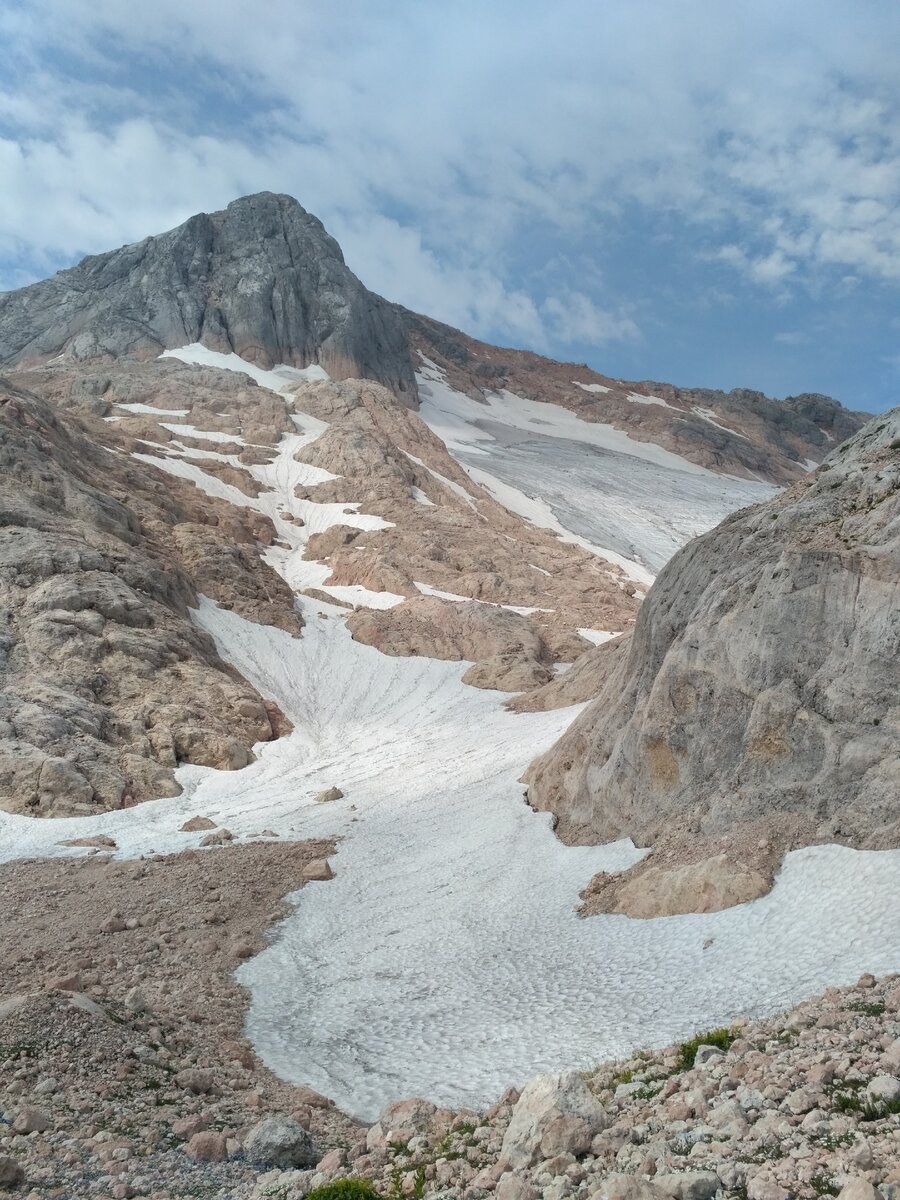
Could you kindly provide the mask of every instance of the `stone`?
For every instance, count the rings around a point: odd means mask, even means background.
[[[298,1104],[307,1106],[311,1108],[334,1108],[334,1101],[311,1088],[304,1086],[298,1086],[294,1088],[294,1096]]]
[[[202,1115],[193,1115],[175,1120],[172,1124],[172,1132],[175,1137],[188,1141],[197,1133],[204,1131],[207,1127],[207,1121]]]
[[[321,1159],[317,1165],[317,1171],[328,1174],[332,1174],[346,1165],[346,1152],[340,1148],[336,1148],[326,1153]]]
[[[900,1100],[900,1078],[891,1075],[881,1074],[872,1079],[866,1087],[866,1098],[873,1103],[886,1102],[890,1103]]]
[[[206,847],[226,844],[234,840],[234,835],[229,829],[220,829],[203,837],[200,842],[201,846]]]
[[[216,1163],[226,1161],[228,1154],[225,1137],[219,1133],[201,1131],[194,1134],[190,1139],[185,1148],[186,1153],[192,1158],[201,1162]]]
[[[593,1200],[668,1200],[669,1194],[654,1183],[630,1174],[610,1173],[603,1178],[598,1187],[589,1193]]]
[[[333,786],[317,792],[314,798],[316,802],[321,803],[332,802],[343,798],[344,792],[336,786]]]
[[[333,872],[327,860],[319,859],[306,864],[301,871],[301,875],[303,879],[310,882],[315,881],[327,881],[333,878]]]
[[[212,830],[216,827],[216,823],[209,818],[204,816],[197,815],[184,822],[180,828],[180,832],[196,832]]]
[[[713,1064],[718,1061],[724,1059],[725,1055],[721,1048],[712,1045],[702,1044],[697,1048],[695,1056],[694,1065],[698,1067],[709,1064]]]
[[[719,1177],[713,1172],[689,1172],[655,1175],[654,1182],[658,1187],[677,1200],[713,1200],[719,1188]]]
[[[82,981],[79,972],[73,972],[72,974],[66,975],[53,980],[49,986],[55,990],[73,993],[82,991]]]
[[[879,1194],[870,1182],[862,1177],[856,1177],[848,1180],[842,1188],[838,1196],[838,1200],[880,1200]]]
[[[174,1081],[180,1087],[195,1094],[205,1094],[212,1090],[214,1079],[213,1073],[210,1069],[196,1068],[187,1068],[175,1074]]]
[[[748,1200],[791,1200],[790,1193],[784,1186],[777,1182],[767,1174],[760,1172],[747,1182],[747,1194]]]
[[[541,1157],[541,1145],[543,1137],[558,1118],[569,1116],[580,1118],[589,1128],[592,1136],[608,1128],[610,1122],[604,1108],[588,1089],[578,1072],[563,1072],[535,1076],[526,1084],[515,1107],[501,1147],[501,1157],[513,1167],[529,1167]]]
[[[25,1171],[16,1159],[4,1154],[0,1154],[0,1188],[11,1189],[23,1184],[25,1180]]]
[[[265,1118],[251,1129],[244,1142],[244,1151],[248,1160],[256,1165],[286,1168],[315,1166],[318,1160],[318,1154],[309,1133],[289,1117],[274,1115]]]
[[[540,1143],[540,1153],[543,1158],[552,1158],[559,1154],[570,1153],[576,1156],[582,1155],[588,1152],[595,1132],[587,1121],[580,1117],[567,1115],[558,1117],[547,1126]]]
[[[12,1123],[13,1132],[24,1134],[29,1134],[37,1132],[45,1132],[53,1128],[52,1118],[44,1111],[36,1108],[25,1106],[18,1111]]]
[[[139,986],[135,986],[128,991],[124,999],[124,1006],[130,1012],[136,1015],[146,1012],[150,1007],[146,995]]]
[[[117,842],[111,837],[104,835],[95,835],[67,840],[60,844],[74,847],[100,849],[117,849]]]

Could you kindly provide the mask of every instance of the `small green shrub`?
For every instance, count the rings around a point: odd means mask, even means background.
[[[873,1002],[855,1002],[848,1005],[848,1010],[868,1016],[877,1016],[882,1015],[885,1011],[885,1003],[881,1001]]]
[[[678,1067],[682,1070],[689,1070],[693,1068],[697,1051],[701,1045],[712,1045],[726,1051],[736,1039],[736,1034],[731,1030],[723,1027],[700,1034],[680,1045]]]
[[[307,1200],[381,1200],[369,1178],[358,1177],[348,1179],[338,1180],[314,1189],[307,1194]]]

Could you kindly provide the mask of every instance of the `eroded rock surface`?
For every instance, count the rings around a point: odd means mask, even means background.
[[[0,507],[4,530],[0,548],[0,799],[6,810],[58,816],[126,805],[146,798],[178,793],[172,769],[182,761],[236,770],[252,760],[252,745],[285,729],[282,716],[220,659],[210,639],[190,622],[189,607],[196,604],[198,586],[247,615],[299,631],[290,593],[260,558],[252,520],[200,494],[182,481],[167,482],[155,471],[124,455],[121,443],[104,444],[103,425],[92,433],[21,388],[5,384],[0,392]]]
[[[529,800],[537,808],[556,812],[561,836],[576,841],[605,841],[628,834],[647,846],[678,824],[688,837],[737,829],[744,823],[794,815],[813,823],[803,841],[836,840],[873,848],[899,844],[900,825],[900,408],[876,419],[834,453],[814,476],[761,506],[738,513],[676,555],[654,585],[597,698],[557,744],[528,770]]]

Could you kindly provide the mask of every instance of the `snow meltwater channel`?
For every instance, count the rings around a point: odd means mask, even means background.
[[[257,748],[257,761],[237,773],[187,766],[178,772],[184,794],[97,817],[44,821],[0,813],[0,859],[76,853],[62,840],[102,832],[115,837],[121,857],[195,847],[201,835],[178,832],[186,817],[202,812],[233,831],[239,842],[270,828],[282,838],[338,837],[334,880],[305,886],[267,949],[238,969],[249,994],[248,1034],[266,1064],[286,1079],[318,1088],[355,1116],[372,1119],[388,1100],[420,1094],[447,1105],[482,1105],[538,1070],[580,1067],[749,1014],[771,1012],[829,984],[849,983],[864,970],[883,972],[900,968],[894,901],[900,887],[900,853],[816,847],[791,854],[769,896],[721,913],[640,921],[620,916],[576,917],[577,894],[598,869],[621,870],[641,856],[628,840],[603,847],[566,848],[552,834],[549,818],[526,807],[518,779],[531,757],[547,748],[581,709],[515,716],[503,708],[504,695],[462,685],[466,663],[387,657],[350,639],[339,608],[303,599],[306,625],[301,638],[250,622],[203,600],[195,620],[214,637],[222,655],[294,720],[293,734]],[[327,567],[301,559],[307,531],[340,521],[377,529],[379,519],[294,498],[293,487],[313,470],[292,460],[296,448],[318,435],[323,424],[297,414],[298,433],[283,439],[275,463],[252,469],[269,489],[254,501],[177,457],[146,456],[162,469],[186,474],[199,486],[269,513],[288,548],[270,548],[269,559],[296,588],[326,579]],[[243,369],[276,390],[299,372],[264,372],[200,348],[174,352],[188,360]],[[313,794],[335,784],[346,793],[341,801],[317,805]],[[286,510],[306,518],[303,530],[279,517]]]

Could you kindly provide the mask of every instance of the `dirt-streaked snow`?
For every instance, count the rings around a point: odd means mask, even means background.
[[[205,600],[195,616],[228,660],[295,721],[292,735],[259,747],[257,761],[237,773],[188,766],[178,771],[184,795],[94,817],[47,821],[0,813],[0,859],[77,853],[62,840],[101,832],[115,837],[123,857],[195,846],[202,835],[178,831],[186,816],[207,814],[243,839],[270,828],[286,839],[339,835],[334,881],[306,886],[270,947],[240,968],[239,977],[251,992],[248,1032],[263,1060],[283,1077],[318,1088],[357,1116],[374,1117],[385,1101],[418,1094],[446,1104],[481,1104],[538,1070],[580,1066],[748,1014],[770,1012],[826,985],[851,982],[863,969],[882,973],[900,968],[894,903],[900,884],[900,852],[857,852],[833,845],[791,853],[770,895],[727,912],[642,921],[619,916],[576,917],[578,893],[597,870],[621,870],[641,857],[628,840],[604,847],[566,847],[552,834],[549,817],[525,806],[519,776],[530,759],[549,745],[582,708],[514,715],[504,708],[505,695],[461,684],[467,664],[388,656],[353,641],[336,607],[305,600],[303,637],[252,623]],[[303,511],[292,490],[303,469],[292,452],[318,434],[297,417],[305,431],[285,438],[274,463],[255,470],[269,490],[250,503],[271,515],[289,547],[266,552],[293,586],[328,568],[301,560],[305,532],[278,518],[279,511]],[[336,784],[345,798],[327,805],[314,803],[315,792]],[[178,458],[141,456],[170,471]]]

